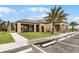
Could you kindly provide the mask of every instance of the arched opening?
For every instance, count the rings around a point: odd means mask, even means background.
[[[55,25],[56,31],[59,32],[59,27],[60,29],[59,25]]]
[[[36,32],[39,32],[39,25],[36,25]]]
[[[44,26],[41,27],[42,32],[44,32]]]

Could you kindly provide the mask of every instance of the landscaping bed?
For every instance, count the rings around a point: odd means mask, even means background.
[[[14,42],[14,40],[10,34],[11,33],[5,32],[0,32],[0,44],[2,44]]]

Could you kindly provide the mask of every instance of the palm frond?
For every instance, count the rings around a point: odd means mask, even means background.
[[[56,11],[56,14],[57,16],[62,9],[62,7],[58,7]]]
[[[59,15],[64,13],[65,10],[61,10],[59,13]]]

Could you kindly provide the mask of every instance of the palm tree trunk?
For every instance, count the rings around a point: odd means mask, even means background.
[[[55,30],[56,32],[55,28],[55,24],[53,27],[53,33],[55,36]]]
[[[56,35],[55,34],[55,30],[56,32],[55,27],[55,22],[53,22],[52,26],[53,26],[52,30],[52,34]]]

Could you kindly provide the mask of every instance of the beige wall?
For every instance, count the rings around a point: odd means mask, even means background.
[[[36,32],[36,24],[34,24],[34,32]]]
[[[42,32],[42,25],[44,28],[44,32],[47,32],[48,24],[44,24],[40,23],[39,26],[39,32]]]
[[[39,32],[42,32],[42,26],[44,26],[44,24],[40,23],[39,26]]]
[[[47,28],[46,24],[44,24],[44,32],[47,32],[46,28]]]
[[[47,23],[49,24],[40,24],[39,27],[39,31],[42,32],[42,26],[44,26],[44,32],[50,32],[51,31],[52,33],[52,27],[53,29],[52,23]]]
[[[48,23],[46,24],[40,23],[39,26],[39,32],[42,32],[42,25],[44,28],[44,32],[52,32],[53,27],[52,23]],[[67,26],[69,25],[65,23],[56,23],[56,25],[59,24],[60,26],[60,32],[64,31],[62,30],[67,30],[66,27]],[[17,22],[17,32],[20,33],[21,31],[21,22]],[[36,32],[36,25],[38,24],[34,24],[34,32]],[[26,24],[27,24],[27,23],[26,22]]]
[[[20,33],[21,31],[21,22],[17,22],[17,32]]]
[[[60,26],[59,30],[61,31],[59,32],[67,31],[67,28],[68,24],[64,23],[57,23],[55,24]],[[48,33],[48,31],[52,32],[53,27],[52,23],[47,24],[44,26],[46,26],[46,30]]]
[[[69,25],[65,23],[60,23],[60,32],[68,31],[67,30],[67,28],[65,28]]]
[[[49,24],[45,24],[46,32],[47,32],[51,31],[52,27],[51,25],[52,25],[50,22]]]

